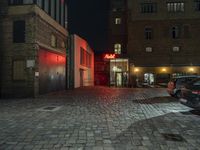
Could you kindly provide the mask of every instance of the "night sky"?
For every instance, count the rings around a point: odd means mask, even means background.
[[[89,45],[93,48],[95,52],[105,51],[107,49],[106,46],[107,38],[108,22],[108,18],[109,0],[68,0],[68,26],[70,34],[76,34],[88,41]]]

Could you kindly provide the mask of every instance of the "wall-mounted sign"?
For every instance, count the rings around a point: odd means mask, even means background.
[[[31,68],[35,67],[35,60],[27,60],[26,62],[26,66],[27,68]]]
[[[39,72],[35,72],[35,77],[39,77]]]
[[[116,54],[105,54],[104,57],[104,59],[115,59],[116,58]]]

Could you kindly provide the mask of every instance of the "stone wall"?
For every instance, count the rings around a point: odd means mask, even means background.
[[[2,36],[0,41],[2,42],[1,47],[1,55],[3,58],[2,66],[1,70],[2,70],[1,76],[2,80],[1,86],[2,86],[1,92],[3,97],[20,97],[37,96],[39,92],[39,81],[38,77],[35,77],[35,72],[39,71],[38,57],[38,52],[41,47],[47,50],[64,55],[65,57],[65,49],[63,46],[63,42],[66,43],[67,34],[66,30],[57,23],[54,20],[38,7],[35,5],[25,5],[23,6],[9,6],[8,13],[3,19],[2,17],[1,25],[3,30],[1,36]],[[13,60],[24,60],[26,65],[27,60],[35,60],[35,65],[32,69],[25,66],[25,81],[13,81]],[[25,43],[13,43],[13,20],[25,20],[25,25],[26,23],[25,30]],[[58,47],[51,47],[51,36],[52,32],[57,38]]]
[[[129,24],[128,49],[128,54],[133,61],[135,65],[148,66],[167,65],[176,64],[185,65],[196,64],[200,64],[199,56],[200,57],[199,51],[200,43],[199,44],[200,36],[200,29],[199,22],[200,24],[200,19],[187,19],[183,20],[171,20],[159,21],[161,20],[153,21],[141,21],[133,22]],[[173,39],[171,33],[171,29],[173,25],[178,25],[181,27],[181,31],[180,38],[176,39]],[[153,30],[153,38],[149,40],[145,39],[144,31],[145,27],[151,27]],[[184,36],[184,25],[189,26],[189,32],[188,36]],[[174,52],[172,48],[175,46],[181,47],[180,48],[179,52]],[[147,47],[152,47],[152,52],[146,52],[145,49]]]

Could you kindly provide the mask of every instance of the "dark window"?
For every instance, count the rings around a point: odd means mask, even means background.
[[[200,0],[195,0],[195,9],[196,11],[200,11]]]
[[[59,21],[58,21],[60,25],[61,23],[61,9],[62,5],[61,7],[62,3],[61,5],[61,0],[59,0]]]
[[[33,4],[34,0],[23,0],[23,3],[26,4]]]
[[[85,56],[84,58],[84,51],[85,51],[81,46],[80,51],[80,64],[83,65],[85,64],[85,58],[84,60]]]
[[[184,2],[170,2],[168,3],[167,4],[167,8],[168,12],[184,12],[184,8],[185,10],[184,6]]]
[[[45,4],[45,0],[42,0],[42,7],[41,7],[44,11]]]
[[[25,41],[25,21],[23,20],[19,20],[21,21],[14,21],[13,24],[13,42],[16,43],[24,43]]]
[[[56,21],[59,22],[60,20],[60,0],[56,0]]]
[[[145,39],[149,40],[153,38],[153,35],[152,28],[148,28],[150,27],[146,28],[145,29]]]
[[[64,13],[65,11],[64,16],[64,26],[67,30],[68,23],[67,20],[68,22],[67,17],[68,19],[67,10],[67,2],[65,2],[65,9]]]
[[[141,6],[141,13],[153,13],[157,12],[157,4],[155,3],[142,3]]]
[[[9,4],[17,5],[22,4],[23,4],[23,0],[9,0]]]
[[[175,39],[180,38],[180,27],[176,26],[175,26],[173,27],[172,28],[172,38]]]
[[[60,18],[60,22],[62,23],[60,23],[64,28],[64,14],[65,10],[63,9],[65,9],[65,5],[64,1],[61,1],[61,6],[60,11],[61,9],[60,13],[61,11]]]
[[[49,10],[51,17],[55,19],[56,14],[56,10],[55,12],[56,8],[55,2],[57,1],[54,0],[50,0],[50,12]]]
[[[49,13],[49,2],[50,4],[49,0],[43,0],[44,4],[44,8],[45,12]]]
[[[37,0],[37,5],[40,7],[42,7],[42,0]]]

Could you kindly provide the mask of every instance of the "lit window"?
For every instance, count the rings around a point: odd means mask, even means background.
[[[152,39],[152,33],[153,35],[152,30],[152,28],[147,27],[149,28],[145,28],[145,39],[150,40],[148,39]]]
[[[152,52],[152,47],[146,47],[145,51],[146,49],[146,52]]]
[[[121,24],[121,18],[115,18],[115,24]]]
[[[157,4],[155,3],[142,3],[141,6],[141,13],[153,13],[157,12]]]
[[[115,54],[121,54],[121,47],[122,49],[121,44],[115,44],[114,46],[114,50]]]
[[[51,45],[52,47],[56,47],[57,45],[57,40],[55,36],[53,35],[51,35]]]
[[[168,3],[167,4],[167,8],[168,12],[184,12],[184,3],[182,2],[170,2]]]
[[[174,47],[173,48],[173,52],[179,52],[180,51],[180,47],[176,46]]]
[[[173,28],[172,26],[172,38],[175,39],[180,38],[180,30],[178,26],[174,26]]]

